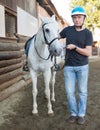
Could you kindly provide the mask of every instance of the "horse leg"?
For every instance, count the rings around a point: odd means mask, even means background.
[[[33,84],[32,88],[33,102],[33,108],[32,113],[34,114],[38,114],[37,105],[37,96],[38,92],[37,87],[37,73],[33,72],[32,68],[31,70],[30,68],[30,72],[32,80],[32,86]]]
[[[48,110],[48,114],[53,114],[52,106],[50,98],[50,87],[49,89],[50,84],[51,72],[49,69],[47,72],[46,70],[43,74],[44,76],[45,90],[45,94],[48,101],[48,106],[47,104]]]
[[[55,102],[55,94],[54,87],[55,83],[56,71],[53,71],[52,69],[52,77],[51,81],[52,85],[52,91],[51,100]]]

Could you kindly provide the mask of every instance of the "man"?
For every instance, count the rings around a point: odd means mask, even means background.
[[[88,73],[89,71],[88,58],[91,54],[92,50],[93,39],[92,34],[88,29],[83,26],[86,16],[85,10],[81,7],[80,6],[73,9],[71,14],[74,25],[73,26],[65,27],[60,33],[60,38],[66,38],[66,48],[65,65],[64,70],[65,88],[67,94],[68,104],[68,105],[71,116],[68,118],[68,122],[73,123],[77,121],[78,124],[83,124],[85,123],[85,119],[87,102],[87,97],[88,93],[87,89],[88,81]],[[76,102],[75,91],[75,86],[77,80],[78,90],[78,99]]]

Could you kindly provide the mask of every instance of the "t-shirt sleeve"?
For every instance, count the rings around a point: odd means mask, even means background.
[[[91,31],[88,31],[87,34],[86,43],[87,47],[88,45],[91,46],[93,45],[93,36]]]
[[[61,38],[66,38],[66,28],[64,28],[60,33]]]

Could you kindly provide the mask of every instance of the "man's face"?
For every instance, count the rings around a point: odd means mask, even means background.
[[[85,16],[81,14],[79,14],[72,16],[72,17],[74,25],[78,27],[78,26],[82,26],[84,22]]]

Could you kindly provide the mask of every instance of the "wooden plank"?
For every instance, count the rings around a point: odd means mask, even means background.
[[[20,49],[24,49],[25,47],[26,42],[22,43],[18,43],[18,44],[20,48]],[[27,40],[26,39],[26,41],[27,41]]]
[[[13,44],[17,43],[17,38],[5,37],[0,37],[0,43],[13,43]],[[1,2],[1,1],[0,0],[0,2]]]
[[[9,43],[0,43],[0,51],[19,51],[20,50],[20,46],[16,43],[17,44]]]
[[[22,68],[19,68],[15,70],[5,74],[1,75],[0,76],[0,84],[1,84],[8,81],[9,80],[14,78],[22,74],[23,72],[22,73]]]
[[[31,78],[27,80],[26,83],[27,83],[26,86],[27,86],[32,83],[32,79]]]
[[[20,63],[22,60],[22,56],[21,58],[13,59],[4,60],[0,60],[0,68],[3,67],[4,67],[14,64]]]
[[[21,75],[18,76],[8,81],[3,83],[3,84],[0,85],[0,91],[2,91],[4,89],[9,87],[14,84],[23,79],[23,76]]]
[[[5,60],[10,59],[17,58],[21,57],[23,53],[20,51],[12,51],[14,52],[10,51],[2,51],[4,52],[0,51],[0,60]]]
[[[17,69],[17,68],[21,68],[22,67],[22,63],[17,63],[19,64],[16,64],[8,66],[1,68],[0,69],[0,75],[4,74]]]
[[[13,94],[18,91],[22,89],[26,86],[26,84],[24,80],[19,81],[18,83],[16,83],[9,87],[0,92],[0,101],[4,100],[5,99]]]

